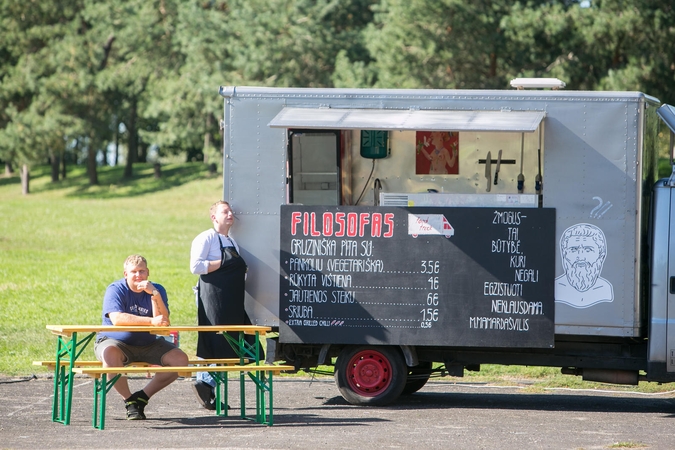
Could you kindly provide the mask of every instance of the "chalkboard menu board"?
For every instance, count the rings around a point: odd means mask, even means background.
[[[305,206],[283,205],[281,211],[280,341],[288,343],[327,343],[542,348],[553,346],[554,330],[555,210],[550,208],[537,209],[483,208]]]

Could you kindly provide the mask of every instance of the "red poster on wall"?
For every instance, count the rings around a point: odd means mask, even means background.
[[[458,139],[458,132],[420,131],[416,131],[416,174],[420,175],[427,174],[459,174]]]

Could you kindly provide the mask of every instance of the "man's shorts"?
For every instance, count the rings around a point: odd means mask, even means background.
[[[173,344],[162,338],[158,338],[151,344],[144,346],[137,346],[129,345],[117,340],[103,336],[98,338],[94,345],[94,350],[96,358],[101,362],[104,350],[108,347],[115,347],[120,349],[125,356],[124,366],[136,362],[145,362],[154,365],[163,365],[161,361],[163,356],[170,351],[176,348]]]

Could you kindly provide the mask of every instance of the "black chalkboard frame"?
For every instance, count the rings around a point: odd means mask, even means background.
[[[417,207],[404,208],[384,207],[318,206],[283,205],[281,209],[280,269],[280,341],[288,343],[410,345],[469,347],[552,348],[554,343],[555,208]]]

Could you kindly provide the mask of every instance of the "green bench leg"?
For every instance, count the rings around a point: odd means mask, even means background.
[[[262,387],[256,386],[256,421],[259,423],[265,423],[265,392]],[[260,372],[256,372],[256,376],[263,382],[262,377],[264,377],[264,373]]]
[[[273,416],[272,405],[272,373],[269,374],[269,382],[267,382],[264,373],[258,372],[254,375],[248,371],[248,376],[253,380],[256,385],[256,415],[255,419],[258,423],[271,425]],[[240,332],[237,340],[227,333],[222,333],[226,339],[239,356],[243,366],[245,357],[255,361],[256,365],[260,363],[261,346],[260,345],[260,333],[256,331],[254,342],[250,343],[246,341],[246,337],[244,333]],[[246,413],[245,394],[245,384],[246,372],[240,372],[240,394],[241,398],[240,413],[242,419],[247,419]],[[266,398],[269,398],[269,407],[270,413],[268,419],[267,412]]]
[[[70,420],[72,407],[73,385],[73,369],[75,362],[95,335],[95,333],[91,333],[85,336],[82,340],[78,342],[77,333],[72,333],[71,339],[67,339],[61,336],[57,336],[57,345],[55,361],[56,365],[54,375],[54,393],[52,409],[52,421],[70,425]],[[68,365],[61,366],[61,360],[68,359]]]
[[[258,371],[256,372],[249,372],[248,374],[256,386],[256,420],[258,423],[265,424],[269,426],[273,425],[273,374],[270,370],[269,372]]]
[[[94,378],[94,401],[92,417],[92,424],[95,429],[103,430],[105,426],[105,420],[106,402],[107,394],[122,375],[118,374],[111,380],[107,382],[107,374],[101,374],[101,378]]]
[[[272,376],[273,378],[273,372],[269,372],[267,381],[266,386],[268,397],[269,415],[264,417],[264,421],[262,422],[269,426],[273,426],[273,381]],[[263,406],[262,410],[264,416],[266,410],[264,404],[264,398],[263,399]],[[263,392],[263,398],[264,394]]]
[[[216,412],[216,416],[228,417],[228,409],[227,407],[229,403],[228,381],[227,372],[208,372],[211,376],[216,382],[215,392]],[[225,407],[223,411],[222,405],[225,404]]]
[[[245,372],[239,372],[240,395],[240,416],[242,419],[246,418],[246,401],[245,396],[246,398],[245,391]]]
[[[52,421],[62,423],[68,426],[70,419],[69,409],[70,403],[67,399],[72,398],[72,372],[65,366],[61,366],[61,361],[67,357],[71,368],[74,364],[74,360],[73,341],[67,341],[62,337],[58,335],[57,339],[56,362],[54,378],[54,390],[52,414]]]
[[[61,366],[57,364],[55,371],[54,391],[53,400],[52,421],[66,424],[65,421],[65,388],[68,382],[65,366]]]
[[[267,373],[263,371],[250,372],[240,371],[240,417],[243,419],[254,420],[259,423],[271,426],[273,423],[273,385],[272,372]],[[227,372],[209,372],[216,382],[215,394],[216,402],[216,415],[226,417],[228,416],[227,410],[221,411],[220,408],[222,404],[229,405],[228,392],[228,377]],[[256,390],[256,412],[254,418],[246,416],[245,384],[246,372],[254,383]]]

